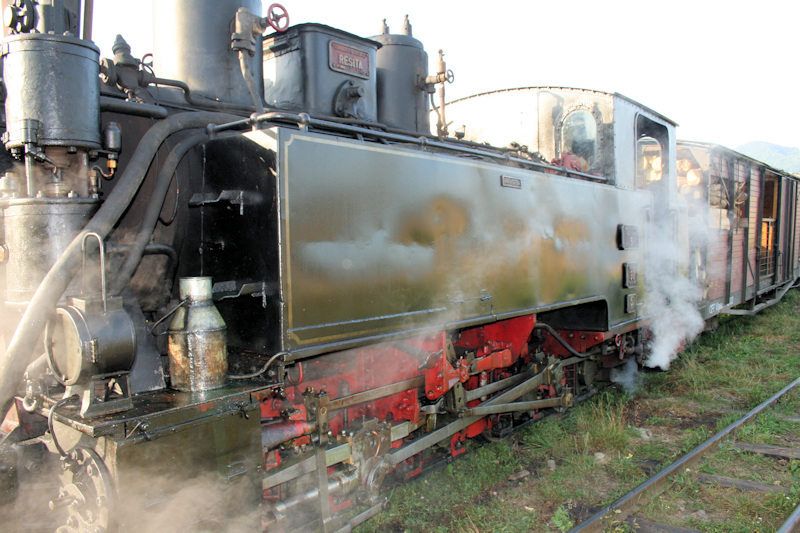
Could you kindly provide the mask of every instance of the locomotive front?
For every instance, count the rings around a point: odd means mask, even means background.
[[[291,529],[354,527],[387,506],[379,490],[387,475],[407,480],[442,458],[461,455],[466,437],[503,436],[590,391],[594,382],[643,352],[640,303],[653,217],[669,216],[669,195],[633,186],[633,160],[621,141],[650,138],[649,158],[674,155],[674,123],[617,95],[553,88],[539,91],[538,150],[517,144],[503,148],[447,137],[443,86],[453,78],[440,55],[436,74],[428,75],[428,58],[406,19],[401,35],[385,32],[369,40],[320,24],[289,25],[286,10],[275,3],[262,18],[258,0],[159,1],[152,61],[137,57],[121,35],[114,41],[113,58],[100,59],[88,23],[79,36],[80,1],[57,3],[15,0],[6,7],[7,34],[2,49],[6,101],[1,166],[3,338],[7,348],[0,364],[0,397],[3,413],[0,477],[1,514],[21,530]],[[439,90],[437,135],[430,134],[429,112]],[[675,179],[665,164],[663,182]]]

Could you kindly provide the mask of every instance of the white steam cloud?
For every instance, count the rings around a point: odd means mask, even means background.
[[[686,343],[691,341],[704,330],[705,322],[697,307],[703,295],[703,288],[699,280],[689,274],[689,242],[694,246],[704,241],[708,225],[706,218],[703,214],[708,210],[699,205],[699,209],[689,209],[688,212],[693,214],[688,220],[688,242],[675,242],[670,236],[670,231],[664,228],[655,228],[649,252],[649,266],[644,313],[651,321],[650,329],[653,336],[649,349],[649,354],[644,363],[647,367],[668,369],[671,363]],[[679,213],[679,218],[684,217],[685,213]]]
[[[641,376],[639,373],[638,365],[635,358],[630,358],[625,364],[612,369],[610,378],[612,382],[620,385],[626,393],[630,395],[634,394],[639,388],[641,384]]]

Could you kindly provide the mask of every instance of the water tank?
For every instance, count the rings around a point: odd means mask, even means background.
[[[264,39],[264,82],[266,102],[278,108],[298,112],[374,121],[378,120],[376,78],[376,51],[380,45],[373,41],[321,24],[310,23],[292,26],[285,32],[271,35]]]
[[[428,58],[421,42],[412,36],[385,33],[371,38],[382,45],[377,54],[378,120],[382,123],[397,128],[423,133],[430,133],[429,114],[429,95],[424,89],[424,83],[428,70]]]

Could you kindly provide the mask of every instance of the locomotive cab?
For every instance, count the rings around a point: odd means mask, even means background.
[[[657,175],[651,171],[649,180],[636,177],[644,175],[645,168],[636,168],[643,163],[630,157],[635,146],[643,138],[650,138],[650,153],[657,145],[661,152],[657,159],[663,170],[663,181],[666,189],[674,188],[675,174],[671,171],[669,161],[674,161],[676,124],[664,116],[621,95],[588,90],[554,87],[530,87],[489,92],[457,100],[448,104],[448,113],[456,129],[464,132],[464,139],[485,143],[511,150],[522,148],[548,162],[594,176],[599,179],[625,189],[645,188]],[[580,162],[574,169],[562,163],[565,157],[569,163],[575,155]],[[648,153],[651,164],[655,159],[654,154]]]

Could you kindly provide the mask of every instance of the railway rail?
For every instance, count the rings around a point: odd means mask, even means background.
[[[671,477],[686,471],[695,469],[707,457],[719,449],[720,444],[742,426],[764,411],[800,384],[800,377],[775,394],[676,461],[664,468],[652,477],[612,503],[602,508],[570,530],[570,533],[591,533],[604,531],[614,523],[618,523],[633,515],[669,487]],[[795,531],[800,523],[800,507],[799,505],[780,529],[781,532]]]

